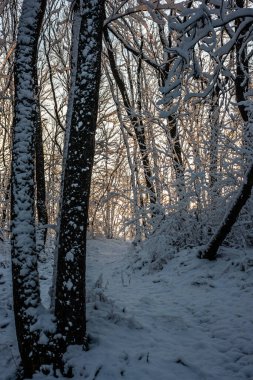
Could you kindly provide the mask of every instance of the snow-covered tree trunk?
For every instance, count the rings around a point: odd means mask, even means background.
[[[59,208],[58,219],[57,224],[59,228],[60,225],[61,214],[62,206],[63,193],[64,175],[64,169],[66,165],[68,146],[69,137],[72,117],[75,92],[75,84],[76,80],[78,47],[79,38],[81,21],[81,15],[79,9],[78,2],[73,10],[72,21],[72,32],[71,45],[70,64],[71,68],[70,83],[68,97],[68,105],[66,119],[66,126],[64,144],[62,166],[63,169],[61,179],[61,196]],[[56,283],[57,276],[58,256],[58,248],[60,232],[58,227],[57,234],[54,255],[54,263],[52,284],[51,295],[51,310],[54,311],[55,307]]]
[[[58,321],[58,330],[63,335],[65,344],[84,344],[86,324],[85,311],[85,272],[86,236],[90,187],[93,162],[99,88],[102,44],[102,33],[104,17],[104,0],[85,0],[75,5],[74,12],[80,12],[81,18],[77,58],[77,64],[75,80],[75,87],[71,117],[71,124],[68,138],[67,155],[64,171],[63,182],[62,203],[59,230],[56,288],[55,311]]]
[[[168,130],[167,134],[169,138],[169,142],[171,146],[172,153],[173,167],[175,172],[176,180],[176,187],[178,196],[178,200],[183,200],[183,199],[185,195],[185,180],[184,167],[182,155],[182,150],[180,141],[179,136],[177,124],[177,119],[176,114],[175,114],[168,116],[167,123]]]
[[[166,134],[168,138],[169,145],[171,149],[172,153],[172,163],[176,178],[176,188],[179,201],[184,199],[185,193],[185,179],[182,148],[179,135],[177,117],[177,113],[173,113],[168,116],[167,121],[167,129]],[[172,64],[175,58],[172,54],[168,52],[171,47],[172,49],[172,39],[170,33],[167,37],[164,28],[164,23],[159,13],[156,13],[158,17],[157,18],[159,34],[160,39],[163,49],[164,56],[165,60],[165,64],[163,68],[159,70],[161,75],[162,86],[165,86],[166,80],[171,69]],[[173,102],[165,108],[173,107]],[[191,6],[191,2],[188,2],[187,8]]]
[[[247,53],[247,39],[245,42],[245,34],[248,30],[248,26],[238,37],[235,45],[236,51],[236,76],[235,81],[236,99],[238,103],[238,107],[243,120],[245,124],[243,127],[243,148],[249,151],[247,159],[247,163],[248,167],[242,184],[233,202],[230,206],[221,224],[213,236],[204,250],[200,253],[200,257],[212,260],[216,258],[218,250],[227,237],[238,218],[241,211],[250,197],[251,195],[253,184],[253,171],[252,148],[252,137],[251,133],[252,129],[252,106],[247,99],[247,94],[249,86],[249,65]],[[243,20],[238,17],[235,22],[236,30],[238,30]],[[244,7],[244,0],[236,0],[236,4],[239,9]]]
[[[246,95],[249,88],[249,64],[247,54],[247,45],[244,40],[245,38],[244,34],[240,34],[235,44],[236,66],[235,88],[236,92],[236,100],[238,103],[238,107],[241,115],[244,122],[247,123],[249,119],[247,109],[245,103],[247,99]],[[238,18],[235,20],[236,30],[239,30],[240,26],[244,19]],[[236,4],[239,9],[244,7],[244,0],[236,0]],[[247,33],[247,27],[245,31]]]
[[[199,257],[211,260],[214,260],[220,247],[230,232],[240,213],[242,209],[250,197],[251,195],[253,184],[253,166],[252,161],[246,174],[244,182],[241,187],[236,197],[231,205],[228,210],[221,224],[207,245],[204,250],[199,253]]]
[[[133,196],[133,201],[132,205],[133,211],[135,231],[134,235],[134,242],[141,242],[141,224],[140,226],[141,215],[139,211],[138,196],[138,191],[135,176],[136,172],[135,171],[134,159],[132,156],[130,146],[128,139],[128,135],[125,129],[123,118],[119,104],[118,98],[114,88],[113,83],[107,68],[106,69],[106,74],[109,84],[113,100],[116,106],[116,110],[124,143],[126,149],[127,159],[130,171],[130,175],[131,181],[130,180]]]
[[[11,199],[11,208],[12,258],[13,284],[13,298],[17,338],[25,377],[31,377],[35,370],[39,368],[40,358],[38,346],[38,331],[30,328],[36,321],[36,309],[40,303],[39,278],[37,268],[37,261],[35,227],[34,202],[35,197],[34,190],[34,178],[35,168],[34,164],[35,152],[35,139],[37,115],[37,104],[35,84],[37,65],[37,49],[40,30],[46,5],[46,0],[38,0],[34,1],[24,0],[19,25],[14,68],[15,90],[15,103],[13,129],[12,168]]]

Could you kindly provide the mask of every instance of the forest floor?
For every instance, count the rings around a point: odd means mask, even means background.
[[[88,241],[87,290],[87,327],[90,343],[89,351],[85,352],[78,348],[72,346],[65,356],[67,365],[74,367],[74,379],[103,380],[234,380],[253,379],[253,250],[240,250],[224,248],[221,257],[212,262],[197,259],[195,249],[175,253],[170,259],[151,262],[145,251],[145,245],[136,253],[130,243],[117,240],[96,239]],[[0,247],[0,380],[14,380],[14,373],[19,361],[14,326],[11,296],[11,275],[8,242]],[[51,284],[53,251],[48,249],[48,260],[40,265],[41,289],[43,301],[47,307],[49,303],[48,291]],[[39,380],[54,379],[37,373],[33,378]]]

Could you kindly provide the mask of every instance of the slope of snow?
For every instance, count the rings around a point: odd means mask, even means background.
[[[161,271],[156,271],[148,263],[145,245],[136,256],[130,243],[114,240],[97,239],[88,242],[87,289],[87,326],[89,342],[89,351],[85,352],[78,347],[71,347],[66,355],[67,366],[74,366],[74,379],[129,380],[234,380],[253,379],[253,299],[252,295],[253,279],[253,251],[247,250],[223,249],[222,257],[213,262],[197,259],[195,249],[174,254]],[[14,326],[9,302],[10,276],[8,256],[0,253],[0,270],[5,279],[4,284],[0,284],[1,300],[0,321],[8,321],[8,326],[1,327],[0,337],[2,380],[11,379],[17,358],[17,353],[13,330]],[[52,262],[48,261],[40,266],[43,297],[45,303],[49,304],[48,289],[50,285]],[[54,379],[37,373],[34,379]]]

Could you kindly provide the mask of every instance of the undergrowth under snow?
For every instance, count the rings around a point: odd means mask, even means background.
[[[224,248],[220,257],[214,262],[197,259],[195,249],[170,254],[157,240],[155,245],[149,242],[135,249],[128,243],[116,240],[97,239],[88,241],[87,290],[87,327],[90,343],[90,351],[84,352],[78,347],[71,347],[65,357],[67,365],[74,367],[74,379],[103,380],[156,380],[236,380],[253,379],[253,299],[252,295],[253,281],[253,251]],[[8,242],[0,247],[0,380],[14,379],[14,373],[19,362],[12,311],[10,259]],[[49,305],[48,291],[51,284],[52,264],[52,251],[48,250],[49,256],[45,263],[40,264],[41,287],[44,304]],[[55,379],[37,374],[33,377],[38,380]]]

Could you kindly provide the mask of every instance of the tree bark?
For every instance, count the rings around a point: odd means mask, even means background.
[[[240,35],[236,42],[236,76],[235,80],[236,100],[239,104],[238,105],[239,110],[243,120],[246,124],[248,121],[248,113],[245,104],[242,103],[246,101],[245,95],[248,90],[249,86],[249,63],[247,57],[247,51],[246,47],[242,48],[244,41],[244,35]],[[240,8],[244,8],[244,0],[236,0],[236,5]],[[243,20],[239,18],[235,20],[236,29],[238,29],[242,21]]]
[[[76,3],[76,8],[73,9],[72,20],[71,52],[70,57],[70,63],[71,71],[69,81],[70,81],[69,85],[68,102],[66,120],[66,124],[62,164],[61,187],[61,193],[59,205],[59,210],[58,214],[57,225],[60,226],[60,222],[62,206],[63,195],[64,181],[64,169],[66,166],[68,147],[69,137],[72,119],[73,108],[75,93],[75,88],[77,68],[78,49],[81,20],[81,15],[79,10],[78,12],[78,3]],[[54,255],[54,260],[53,275],[51,297],[51,309],[53,312],[55,308],[56,288],[56,281],[57,275],[59,240],[60,232],[58,227],[57,232]],[[55,139],[56,142],[56,136]]]
[[[252,163],[246,175],[245,182],[242,186],[236,198],[231,206],[228,211],[223,221],[213,237],[212,238],[205,249],[200,253],[200,257],[211,260],[215,259],[219,248],[223,242],[230,232],[239,215],[240,212],[247,201],[250,198],[253,184],[253,165]]]
[[[172,151],[172,163],[176,178],[176,186],[178,198],[179,200],[183,200],[185,193],[185,188],[184,167],[182,155],[182,149],[178,132],[177,115],[172,113],[167,120],[168,129],[166,133],[168,137],[168,141]],[[164,27],[162,22],[158,24],[160,40],[163,47],[164,56],[166,57],[166,62],[164,68],[160,70],[162,86],[165,86],[166,79],[171,68],[173,61],[175,58],[172,54],[168,52],[168,47],[172,49],[172,39],[170,34],[167,38],[165,35]],[[186,7],[190,8],[193,2],[189,2]],[[159,13],[157,13],[158,19],[161,17]],[[169,106],[173,106],[171,103]]]
[[[85,294],[86,240],[90,186],[93,163],[99,88],[102,44],[102,33],[104,17],[104,1],[98,0],[86,0],[75,5],[74,12],[80,12],[81,16],[80,30],[78,47],[77,66],[71,123],[67,145],[67,156],[64,170],[63,181],[62,203],[60,219],[59,232],[56,288],[55,311],[58,322],[58,330],[63,336],[65,344],[84,344],[86,328],[85,307]]]
[[[209,155],[210,159],[209,168],[209,185],[211,193],[210,197],[211,199],[211,204],[214,208],[216,199],[219,194],[219,190],[217,187],[217,182],[218,160],[218,146],[219,138],[220,124],[219,119],[220,111],[219,100],[220,88],[218,83],[214,89],[212,94],[209,120],[210,126],[210,151]]]
[[[35,139],[37,115],[37,108],[36,79],[38,40],[47,0],[37,0],[32,2],[24,0],[19,24],[14,69],[15,91],[15,98],[13,132],[12,163],[11,196],[11,208],[12,258],[13,297],[17,339],[25,377],[30,378],[35,371],[40,367],[40,357],[38,341],[39,331],[31,328],[37,320],[37,314],[36,310],[40,304],[39,278],[38,274],[35,230],[34,199],[34,177]]]
[[[167,120],[168,124],[169,138],[171,146],[172,151],[173,163],[173,167],[175,172],[176,178],[176,184],[178,199],[181,200],[184,198],[185,192],[184,166],[182,156],[182,150],[178,131],[176,115],[170,115]]]

